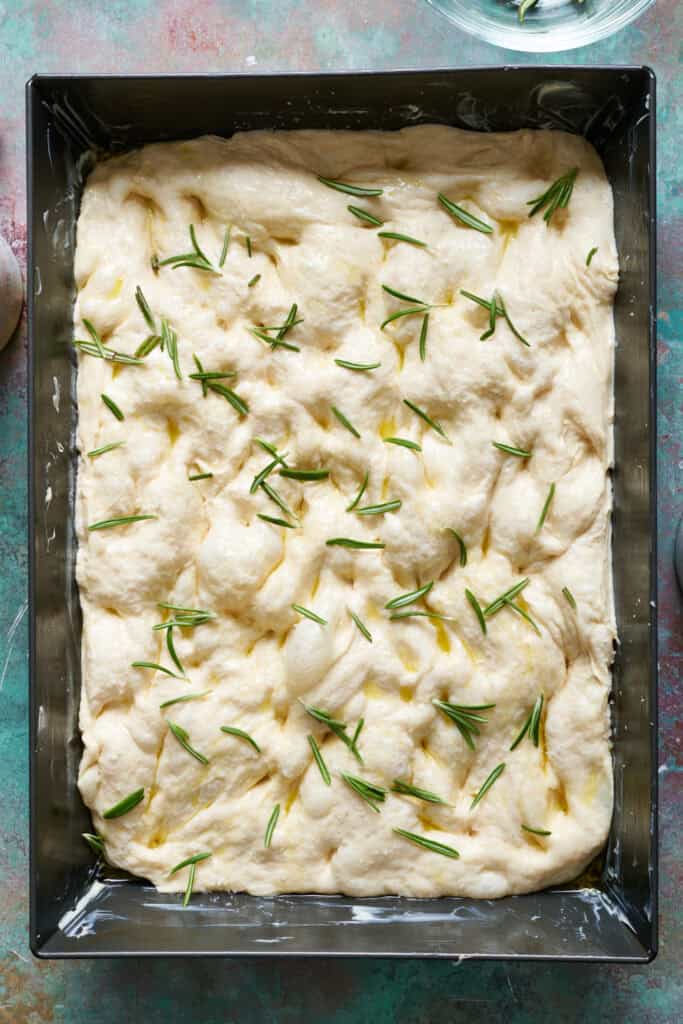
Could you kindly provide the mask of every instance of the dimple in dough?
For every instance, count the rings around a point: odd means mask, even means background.
[[[181,380],[160,348],[132,368],[79,356],[78,576],[83,612],[80,788],[111,861],[171,892],[185,887],[187,870],[168,876],[174,864],[201,851],[213,854],[197,866],[196,889],[491,898],[533,890],[574,878],[604,844],[613,807],[607,693],[614,636],[609,529],[612,428],[613,299],[618,275],[610,189],[597,154],[584,140],[557,131],[481,134],[425,125],[393,133],[311,132],[253,133],[151,146],[98,164],[86,184],[78,226],[76,336],[89,318],[110,347],[131,354],[149,332],[133,296],[140,285],[154,314],[177,331]],[[254,438],[276,443],[291,466],[330,468],[330,478],[314,483],[269,477],[301,524],[288,531],[256,517],[283,513],[250,481],[269,460]],[[214,620],[173,634],[189,682],[130,665],[138,660],[172,665],[164,646],[159,601],[212,611]],[[389,793],[377,814],[343,782],[344,771],[389,788],[396,777],[440,795],[445,806]],[[190,222],[208,259],[217,263],[228,223],[233,232],[221,275],[151,264],[151,259],[188,251]],[[485,636],[464,594],[467,587],[484,604],[527,576],[521,604],[541,632],[507,607],[489,618]],[[546,224],[527,204],[573,166],[579,171],[569,207]],[[434,698],[462,705],[493,704],[471,750],[456,727],[433,707]],[[229,384],[250,406],[246,417],[192,379],[193,353],[211,371],[236,371]],[[306,713],[300,701],[322,708],[353,728],[362,716],[361,767],[346,746]],[[379,324],[404,304],[381,290],[382,283],[432,304],[424,362],[419,353],[420,315]],[[481,342],[488,314],[460,295],[462,288],[489,299],[497,289],[527,349],[499,318],[493,337]],[[419,607],[450,617],[389,619],[386,602],[429,581],[435,585]],[[303,320],[286,337],[301,350],[270,349],[246,328],[282,323],[294,302]],[[489,235],[461,226],[436,202],[440,191],[494,227]],[[426,248],[384,239],[346,209],[361,205],[392,230],[426,241]],[[509,747],[540,693],[546,700],[539,742]],[[400,498],[400,511],[369,517],[345,511],[368,472],[363,506]],[[384,189],[381,197],[356,199],[320,184],[317,174]],[[456,848],[459,860],[421,849],[393,832],[399,827]],[[140,786],[145,800],[123,817],[105,821],[102,812]],[[93,533],[91,522],[138,513],[159,518]],[[325,540],[340,536],[385,543],[378,551],[326,546]],[[207,766],[188,754],[169,732],[168,719],[184,728]],[[309,749],[308,734],[315,735],[333,780],[326,786]],[[450,445],[402,402],[406,397],[442,425]],[[471,801],[493,768],[507,768],[474,809]],[[276,803],[282,807],[270,848],[263,847],[266,825]],[[340,368],[336,358],[382,365],[369,373]],[[220,731],[221,724],[246,730],[262,750]],[[528,449],[530,460],[504,455],[493,440]],[[204,690],[205,697],[160,710],[161,702]],[[91,460],[84,453],[120,439],[125,445]],[[324,627],[295,613],[295,602],[328,620]],[[421,452],[385,443],[386,435],[419,442]],[[120,423],[101,402],[103,391],[125,412]],[[552,482],[556,490],[542,529],[536,527]],[[334,405],[362,435],[358,440],[334,417]],[[373,634],[369,644],[349,616],[352,609]],[[468,564],[460,565],[460,548],[449,527],[465,540]],[[522,825],[550,831],[545,838],[525,832]]]

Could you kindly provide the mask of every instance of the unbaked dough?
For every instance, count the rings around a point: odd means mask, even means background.
[[[158,324],[163,316],[176,333],[181,380],[160,346],[133,367],[79,353],[78,579],[83,612],[80,789],[111,861],[169,892],[184,889],[189,868],[168,876],[175,864],[203,851],[212,854],[196,866],[195,890],[492,897],[533,890],[574,878],[604,844],[613,808],[608,703],[614,630],[609,530],[612,429],[613,300],[618,274],[610,189],[598,156],[585,140],[559,132],[475,133],[424,125],[397,132],[258,132],[152,146],[99,163],[86,183],[78,225],[76,338],[86,338],[85,317],[111,349],[132,355],[150,331],[134,298],[139,285]],[[272,472],[268,479],[298,519],[290,530],[257,517],[289,518],[251,480],[271,460],[256,438],[275,444],[290,467],[330,469],[329,478],[305,483]],[[159,663],[178,674],[165,648],[161,602],[212,612],[213,619],[172,634],[187,682],[131,663]],[[547,223],[527,204],[572,167],[579,168],[570,204]],[[455,724],[433,705],[435,698],[466,706],[489,705],[472,750]],[[232,233],[221,273],[155,263],[190,250],[190,223],[203,253],[217,267],[228,224]],[[540,629],[506,605],[481,628],[465,589],[485,605],[527,576],[518,604]],[[361,716],[360,764],[346,744],[305,711],[302,702],[324,710],[354,731]],[[413,314],[379,326],[407,303],[382,290],[382,283],[431,305],[424,361],[418,352],[423,315]],[[222,382],[248,404],[244,417],[218,392],[202,393],[193,354],[207,371],[236,373]],[[489,316],[460,289],[490,299],[497,290],[526,348],[499,316],[493,336],[481,342]],[[448,616],[391,619],[386,603],[433,580],[429,594],[406,608]],[[300,321],[285,336],[299,351],[267,345],[248,329],[283,324],[294,302]],[[344,771],[388,790],[376,811],[340,778]],[[494,228],[488,235],[458,222],[436,200],[440,192]],[[509,750],[540,693],[545,701],[537,747],[529,736]],[[346,511],[368,473],[361,507],[400,499],[400,510],[373,516]],[[427,248],[386,238],[346,207],[365,208],[389,230],[427,242]],[[318,175],[384,191],[379,197],[352,197],[320,183]],[[393,831],[397,827],[458,850],[459,860],[422,848]],[[389,791],[397,778],[446,800],[439,805]],[[131,812],[109,820],[102,813],[139,787],[145,796]],[[89,532],[95,522],[135,514],[158,518]],[[170,731],[168,720],[178,724],[208,765],[193,757]],[[325,544],[335,536],[385,544],[363,550]],[[315,736],[332,779],[326,786],[308,743]],[[496,765],[507,767],[475,807],[472,800]],[[406,398],[441,425],[448,442],[403,402]],[[263,844],[266,827],[277,804],[281,809],[269,848]],[[382,364],[373,371],[348,370],[334,360]],[[261,749],[221,730],[221,725],[245,730]],[[530,451],[530,459],[505,454],[493,441]],[[160,709],[164,701],[206,691],[204,697]],[[362,436],[358,440],[332,413],[334,405]],[[388,435],[414,441],[422,451],[385,442]],[[119,422],[101,399],[104,392],[126,416]],[[541,529],[536,528],[552,483],[556,488]],[[119,441],[125,444],[93,458],[85,453]],[[325,626],[294,611],[294,603],[316,613]],[[373,636],[369,643],[349,614],[353,610]]]

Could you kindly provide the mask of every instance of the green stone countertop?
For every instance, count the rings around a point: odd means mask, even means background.
[[[23,83],[33,73],[117,73],[377,69],[511,63],[650,64],[658,76],[659,182],[658,427],[660,675],[661,925],[659,957],[646,968],[541,963],[376,961],[278,962],[214,961],[35,961],[28,949],[27,619],[26,374],[25,322],[0,357],[0,739],[4,799],[0,819],[0,1024],[56,1023],[226,1024],[230,1022],[424,1024],[434,1021],[509,1022],[619,1021],[623,1024],[677,1024],[683,1017],[681,915],[681,810],[683,803],[680,748],[682,613],[671,565],[675,518],[681,514],[681,381],[683,377],[682,185],[683,79],[681,72],[683,3],[661,0],[634,26],[595,46],[539,60],[488,46],[458,32],[421,0],[379,0],[363,5],[329,0],[109,0],[0,0],[0,228],[23,263],[26,252]]]

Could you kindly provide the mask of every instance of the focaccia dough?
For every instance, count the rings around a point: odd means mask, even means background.
[[[79,355],[78,577],[83,611],[81,725],[85,750],[78,782],[110,861],[171,891],[185,888],[187,868],[169,877],[172,866],[198,852],[212,855],[197,866],[195,889],[497,897],[574,878],[604,843],[613,809],[608,700],[614,631],[609,535],[614,294],[618,275],[610,190],[600,160],[585,140],[558,132],[470,133],[436,125],[394,132],[261,132],[153,146],[100,163],[88,179],[78,224],[76,336],[83,339],[88,318],[111,348],[132,355],[149,332],[134,297],[140,285],[158,323],[163,315],[177,333],[181,380],[159,347],[135,367]],[[287,530],[257,517],[284,515],[251,480],[270,460],[254,438],[277,444],[291,467],[328,467],[330,478],[314,483],[269,476],[301,524]],[[138,660],[174,667],[166,651],[159,602],[210,610],[216,618],[173,635],[190,683],[130,664]],[[344,771],[389,789],[396,778],[440,795],[444,806],[389,792],[377,813],[339,778]],[[151,263],[190,250],[189,224],[210,261],[218,262],[227,224],[233,231],[221,275]],[[527,204],[573,166],[579,168],[571,202],[547,224]],[[433,698],[468,706],[493,704],[471,750],[456,727],[432,705]],[[485,604],[527,576],[520,603],[541,633],[507,606],[488,618],[485,636],[464,590]],[[307,714],[300,701],[322,708],[353,729],[362,716],[361,766],[342,742]],[[250,407],[242,418],[220,394],[203,395],[192,354],[210,371],[236,371],[228,384]],[[406,304],[382,291],[382,283],[432,304],[424,360],[419,357],[420,314],[379,325]],[[489,299],[497,289],[526,348],[499,317],[493,337],[481,342],[488,314],[459,293],[461,288]],[[390,621],[387,601],[434,580],[426,600],[408,607],[444,614],[450,621],[416,617]],[[247,329],[282,324],[294,302],[302,319],[286,337],[301,350],[271,349]],[[347,210],[349,204],[368,210],[390,230],[425,240],[427,248],[385,239]],[[495,228],[488,235],[459,224],[436,201],[440,191]],[[511,745],[540,693],[546,698],[539,743]],[[373,517],[346,511],[367,471],[363,506],[400,498],[401,510]],[[354,198],[319,183],[318,174],[385,190],[379,198]],[[399,827],[456,848],[459,860],[422,849],[393,832]],[[140,786],[145,799],[128,814],[106,821],[102,812]],[[159,518],[89,533],[94,521],[147,513]],[[333,536],[383,542],[384,549],[358,550],[325,545]],[[191,756],[168,730],[167,719],[181,725],[208,766]],[[316,736],[333,781],[325,785],[306,737]],[[450,445],[402,402],[406,397],[442,425]],[[471,800],[500,763],[507,767],[474,810]],[[262,750],[219,730],[222,724],[244,729]],[[530,450],[529,460],[501,453],[494,440]],[[382,365],[369,373],[340,368],[338,359]],[[274,805],[282,807],[269,849],[263,842]],[[205,697],[160,710],[162,702],[203,690]],[[384,442],[388,435],[420,442],[421,452]],[[121,439],[126,444],[94,459],[84,453]],[[551,483],[557,487],[542,529],[536,529]],[[100,399],[105,392],[126,415],[119,423]],[[334,405],[362,435],[358,440],[334,417]],[[296,614],[293,603],[315,611],[326,626]],[[371,644],[353,623],[352,610],[373,634]],[[466,541],[467,566],[449,527]]]

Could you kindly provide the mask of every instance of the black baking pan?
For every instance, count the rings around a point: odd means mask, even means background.
[[[655,173],[654,76],[643,67],[500,67],[409,72],[187,77],[33,77],[27,85],[28,120],[30,540],[31,947],[38,957],[183,955],[463,957],[647,962],[655,956],[657,932],[655,454]],[[255,129],[393,129],[430,121],[480,132],[527,128],[563,129],[586,136],[600,151],[613,189],[621,278],[615,309],[617,336],[615,379],[614,578],[619,641],[614,668],[612,705],[615,811],[607,849],[576,882],[529,895],[493,901],[451,898],[421,900],[392,897],[369,899],[305,895],[259,898],[241,894],[196,894],[186,910],[180,900],[112,868],[97,868],[80,834],[91,826],[76,785],[79,760],[80,616],[75,576],[75,364],[69,344],[74,296],[73,262],[76,222],[83,183],[96,157],[161,140]]]

